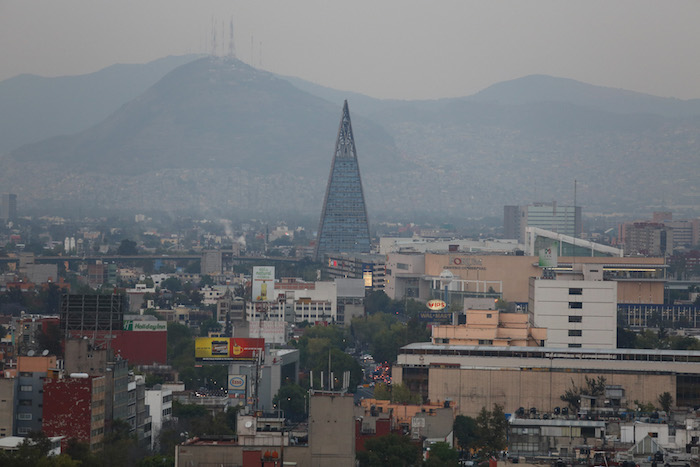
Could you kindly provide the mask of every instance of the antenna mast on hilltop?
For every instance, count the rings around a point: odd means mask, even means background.
[[[234,37],[234,27],[233,18],[232,15],[230,19],[229,32],[229,47],[228,52],[229,58],[236,58],[235,46]]]
[[[211,55],[216,55],[217,49],[217,37],[215,21],[214,17],[212,15],[211,32]]]

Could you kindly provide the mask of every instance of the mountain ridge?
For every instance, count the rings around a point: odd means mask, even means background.
[[[318,215],[333,152],[342,99],[348,98],[370,215],[433,216],[496,215],[504,205],[554,199],[567,203],[575,177],[579,184],[579,203],[594,211],[647,210],[655,206],[691,210],[700,204],[700,194],[692,181],[698,174],[695,161],[700,150],[700,118],[694,112],[695,101],[670,100],[603,88],[560,78],[533,76],[518,82],[499,83],[469,97],[428,101],[379,100],[282,77],[249,66],[241,62],[207,57],[178,66],[103,120],[75,135],[56,137],[20,147],[1,158],[4,169],[0,182],[20,194],[26,203],[80,203],[103,209],[132,208],[212,210]],[[558,90],[547,96],[545,84]],[[19,180],[31,180],[27,185],[16,188]],[[605,100],[622,104],[605,106]]]

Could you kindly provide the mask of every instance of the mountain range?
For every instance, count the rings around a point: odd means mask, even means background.
[[[0,82],[0,191],[17,193],[22,207],[52,209],[69,206],[96,210],[167,211],[274,216],[293,213],[316,216],[320,211],[344,98],[349,104],[370,218],[455,218],[501,214],[503,205],[545,201],[572,203],[576,179],[579,204],[589,213],[644,213],[663,208],[697,215],[700,198],[697,182],[700,151],[700,100],[684,101],[589,85],[569,79],[535,75],[497,84],[469,97],[424,101],[380,100],[258,70],[232,58],[175,56],[151,64],[113,67],[90,75],[47,79],[24,75]]]

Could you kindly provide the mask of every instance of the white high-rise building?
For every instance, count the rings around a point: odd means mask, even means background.
[[[590,276],[583,280],[551,279],[530,278],[529,308],[534,314],[534,325],[547,328],[546,347],[581,348],[604,348],[613,349],[617,348],[617,281],[603,281],[600,273],[600,280],[591,280]],[[598,271],[593,270],[591,275],[595,276]]]

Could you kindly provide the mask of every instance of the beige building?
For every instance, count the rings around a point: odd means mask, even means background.
[[[700,402],[700,351],[639,350],[625,349],[557,349],[538,347],[505,347],[461,346],[415,343],[402,348],[392,372],[392,383],[406,385],[413,391],[422,394],[424,399],[434,403],[449,400],[456,404],[461,414],[476,416],[483,406],[488,408],[500,403],[509,414],[521,407],[534,408],[541,412],[564,406],[561,395],[574,384],[580,386],[585,385],[585,378],[604,377],[608,385],[619,385],[624,389],[627,400],[657,404],[658,395],[668,391],[673,395],[675,404],[680,407],[697,407]]]
[[[446,284],[451,300],[461,304],[464,296],[479,296],[500,297],[510,302],[525,303],[529,301],[529,277],[541,277],[543,271],[538,265],[539,258],[535,256],[501,255],[493,254],[477,255],[461,252],[450,252],[445,254],[431,253],[420,254],[390,253],[387,260],[387,295],[393,299],[402,299],[408,296],[424,301],[434,298],[442,298]],[[557,267],[553,269],[557,275],[575,274],[570,279],[575,279],[579,265],[589,265],[594,270],[598,265],[604,279],[618,282],[617,303],[663,304],[666,264],[664,258],[622,257],[559,257]],[[452,280],[447,284],[439,277],[447,269],[453,276]]]
[[[507,313],[496,310],[466,310],[466,323],[459,325],[433,325],[432,330],[432,342],[436,344],[469,345],[518,346],[541,346],[547,338],[547,329],[534,327],[532,323],[532,315],[528,313]]]

